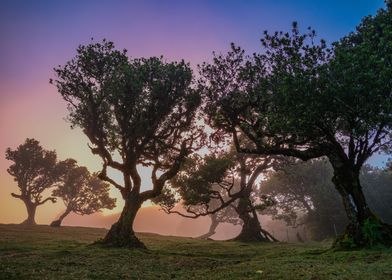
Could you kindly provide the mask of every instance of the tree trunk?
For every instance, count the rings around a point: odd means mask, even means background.
[[[337,238],[334,245],[335,247],[352,248],[370,247],[377,244],[387,245],[388,246],[392,244],[392,227],[382,222],[369,208],[362,190],[359,179],[359,172],[356,172],[346,164],[331,162],[334,169],[334,175],[332,180],[337,190],[341,196],[349,222],[343,235]]]
[[[55,227],[60,227],[63,220],[71,211],[72,210],[67,208],[65,212],[56,220],[51,223],[50,226]]]
[[[144,248],[146,246],[137,238],[133,229],[133,224],[137,213],[141,206],[142,202],[137,195],[130,193],[127,199],[125,199],[125,204],[122,212],[117,222],[113,224],[111,228],[105,237],[100,243],[107,246],[114,247]]]
[[[245,198],[241,198],[239,201],[237,208],[236,206],[236,211],[243,223],[241,231],[239,235],[232,240],[244,242],[266,242],[277,241],[273,236],[263,229],[261,227],[256,211],[251,207],[249,199]]]
[[[35,218],[36,209],[37,205],[29,201],[23,201],[25,204],[27,210],[28,216],[26,220],[21,223],[21,224],[26,225],[36,225]]]
[[[219,224],[219,223],[215,214],[212,214],[211,217],[211,222],[209,230],[207,233],[202,235],[196,238],[203,239],[208,239],[217,232],[215,231]]]

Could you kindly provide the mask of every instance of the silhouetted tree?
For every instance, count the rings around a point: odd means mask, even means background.
[[[195,218],[221,212],[225,209],[233,208],[237,214],[242,224],[242,230],[235,240],[247,242],[252,241],[277,241],[269,233],[262,228],[258,219],[257,210],[262,210],[273,202],[268,197],[261,195],[255,198],[254,193],[255,182],[263,172],[276,165],[276,160],[271,157],[267,157],[263,158],[233,153],[214,153],[207,155],[202,158],[196,156],[191,160],[171,182],[172,188],[176,190],[182,199],[185,208],[189,215],[166,207],[167,213],[176,213],[184,217]]]
[[[314,240],[321,240],[335,236],[335,231],[342,233],[347,223],[347,219],[338,193],[333,187],[331,180],[333,174],[333,170],[326,160],[310,160],[312,161],[291,163],[277,172],[271,172],[266,179],[261,184],[260,189],[262,193],[272,196],[276,203],[265,211],[264,214],[269,214],[276,219],[282,220],[289,226],[296,228],[301,226],[305,226],[308,233],[307,237]]]
[[[61,169],[57,163],[57,156],[55,151],[50,151],[43,149],[38,140],[27,138],[24,143],[20,145],[14,150],[8,148],[5,153],[6,159],[14,162],[7,170],[9,174],[13,176],[14,180],[17,184],[21,194],[10,193],[14,197],[20,199],[24,202],[27,210],[28,216],[26,220],[21,224],[31,225],[35,225],[35,215],[37,207],[49,201],[53,203],[56,202],[56,198],[51,196],[43,199],[43,192],[54,186],[58,181],[62,173]]]
[[[325,42],[315,43],[315,31],[310,30],[305,34],[300,34],[296,22],[291,33],[277,32],[273,34],[266,32],[261,40],[264,52],[247,57],[242,49],[234,46],[228,54],[215,56],[212,64],[205,64],[201,69],[201,83],[206,102],[205,108],[212,126],[221,130],[230,131],[236,140],[238,132],[244,134],[255,144],[255,148],[249,149],[235,141],[238,152],[255,154],[292,156],[305,160],[325,156],[329,159],[334,171],[333,181],[342,199],[349,221],[345,234],[338,239],[335,245],[363,247],[378,243],[388,245],[392,243],[392,228],[377,218],[369,208],[360,185],[359,176],[361,168],[369,157],[375,153],[384,149],[390,151],[391,142],[392,108],[392,28],[392,9],[388,2],[388,8],[379,10],[376,15],[364,18],[356,31],[351,33],[333,45],[333,51],[328,49]]]
[[[169,63],[160,58],[151,58],[129,59],[126,55],[126,50],[122,51],[115,50],[113,43],[105,41],[78,47],[76,57],[63,66],[55,69],[57,80],[52,81],[68,105],[70,123],[74,126],[80,127],[91,142],[91,152],[101,157],[103,163],[99,178],[110,183],[120,191],[125,202],[124,207],[119,219],[111,228],[102,242],[107,245],[114,246],[145,247],[134,234],[133,225],[136,214],[143,202],[159,195],[166,181],[175,176],[184,160],[194,147],[196,139],[202,134],[202,130],[196,128],[194,121],[200,101],[199,94],[191,88],[192,72],[189,66],[184,61]],[[141,178],[137,169],[138,164],[151,168],[152,189],[141,192]],[[123,183],[118,183],[107,175],[107,168],[118,170],[123,175]]]
[[[78,166],[76,161],[72,159],[69,159],[61,163],[65,165],[66,172],[62,177],[59,185],[53,192],[53,196],[60,197],[63,201],[66,207],[65,212],[56,220],[51,223],[51,226],[57,227],[61,226],[63,219],[71,212],[81,215],[89,215],[99,211],[104,208],[109,209],[114,209],[116,199],[114,199],[109,197],[109,191],[110,185],[101,180],[96,176],[99,174],[91,174],[86,167]]]

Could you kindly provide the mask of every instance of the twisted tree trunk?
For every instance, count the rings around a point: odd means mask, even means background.
[[[332,180],[337,190],[341,196],[349,222],[343,235],[337,238],[334,245],[336,247],[354,248],[355,247],[370,247],[374,245],[379,244],[390,246],[392,243],[392,229],[391,225],[383,223],[369,208],[362,190],[359,179],[359,171],[356,172],[346,164],[339,162],[332,162],[334,173]]]
[[[73,211],[69,208],[67,208],[65,212],[56,220],[51,223],[50,226],[55,227],[60,227],[63,220],[70,212],[71,212]]]
[[[107,246],[116,247],[143,248],[146,246],[137,238],[133,229],[133,224],[137,213],[141,206],[142,202],[137,194],[130,193],[125,200],[125,204],[122,212],[117,222],[113,224],[111,228],[108,232],[104,238],[100,243]]]
[[[37,205],[28,200],[23,200],[24,203],[26,207],[28,215],[27,219],[20,224],[27,225],[36,225],[35,218],[35,216]]]
[[[274,237],[265,230],[261,228],[260,222],[259,222],[256,210],[251,206],[248,198],[240,198],[238,205],[235,209],[243,223],[241,231],[238,236],[236,236],[233,240],[244,242],[267,242],[278,241]]]

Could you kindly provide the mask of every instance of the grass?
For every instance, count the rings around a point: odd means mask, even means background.
[[[19,225],[0,225],[0,279],[128,279],[291,279],[309,279],[313,280],[324,279],[392,279],[392,249],[363,250],[346,252],[334,252],[329,249],[331,243],[293,244],[246,244],[237,242],[205,241],[188,238],[171,237],[142,233],[138,235],[149,249],[145,250],[134,250],[115,248],[103,248],[89,245],[105,235],[106,229],[72,227],[52,228],[48,226],[27,227]]]

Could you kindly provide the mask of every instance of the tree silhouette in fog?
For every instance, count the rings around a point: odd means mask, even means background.
[[[81,215],[89,215],[102,210],[103,209],[114,209],[116,199],[114,199],[109,197],[109,191],[110,185],[97,177],[98,174],[91,174],[86,167],[78,166],[76,161],[72,159],[68,159],[60,163],[64,166],[65,171],[58,186],[53,192],[53,196],[61,198],[64,203],[66,208],[63,214],[61,214],[59,218],[51,223],[51,226],[57,227],[60,226],[65,217],[72,212]]]
[[[330,164],[324,159],[318,159],[305,162],[298,162],[288,165],[277,172],[271,172],[267,180],[261,184],[261,191],[273,197],[276,203],[265,211],[270,214],[275,218],[285,221],[288,226],[297,227],[306,226],[306,231],[311,235],[307,235],[310,239],[317,240],[334,237],[338,233],[342,233],[347,223],[347,218],[337,190],[333,188],[333,184],[331,180],[333,176],[333,170]],[[389,223],[392,223],[392,207],[389,206],[392,199],[392,179],[391,172],[387,169],[380,169],[365,165],[362,169],[360,175],[360,180],[366,198],[370,206],[380,218]]]
[[[209,191],[211,195],[206,197],[206,193],[203,187],[205,183],[205,178],[199,177],[189,185],[192,176],[197,177],[202,172],[197,172],[203,159],[199,155],[195,154],[187,158],[187,159],[182,166],[180,171],[163,190],[160,196],[157,197],[152,201],[157,204],[168,214],[173,213],[174,207],[181,206],[183,209],[188,210],[188,213],[196,214],[196,216],[181,215],[186,218],[196,218],[200,216],[208,216],[211,221],[208,231],[197,238],[204,239],[208,239],[216,233],[216,230],[221,223],[229,223],[235,225],[242,224],[237,213],[231,204],[226,207],[220,207],[222,202],[231,199],[231,198],[226,190],[218,186],[214,186]],[[222,199],[217,199],[217,195],[213,194],[219,191],[219,195]],[[210,212],[205,210],[213,210],[218,208],[219,206],[220,210]],[[226,168],[224,161],[220,161],[224,168]],[[199,192],[202,188],[204,191]]]
[[[257,212],[263,210],[273,204],[273,201],[256,190],[257,182],[261,175],[271,169],[280,165],[278,157],[268,157],[253,156],[246,154],[239,154],[234,151],[228,152],[212,153],[202,157],[196,156],[189,160],[181,171],[171,182],[170,186],[180,195],[187,214],[181,212],[173,209],[173,206],[164,202],[168,200],[164,198],[159,202],[167,213],[175,213],[188,218],[196,218],[202,216],[211,215],[227,209],[234,209],[242,226],[241,232],[233,239],[246,242],[261,241],[277,241],[274,237],[261,227],[258,217]]]
[[[58,183],[62,173],[62,169],[57,163],[57,155],[55,151],[50,151],[43,149],[38,140],[27,138],[24,143],[20,145],[13,151],[10,147],[6,151],[6,159],[14,162],[7,170],[9,174],[13,176],[14,180],[17,184],[21,194],[10,193],[14,197],[20,199],[24,202],[27,210],[28,216],[26,220],[21,224],[31,225],[35,225],[35,215],[37,207],[49,201],[53,203],[56,202],[56,198],[52,196],[45,198],[43,196],[43,192],[54,186]]]
[[[386,9],[382,9],[374,16],[365,17],[355,31],[335,43],[330,51],[324,41],[316,42],[315,32],[311,30],[304,34],[300,33],[297,24],[293,24],[292,33],[276,32],[271,34],[266,32],[261,40],[263,48],[262,53],[247,57],[242,49],[233,45],[231,51],[226,55],[216,55],[211,64],[205,63],[201,69],[201,87],[207,104],[205,107],[212,127],[230,132],[236,141],[238,133],[244,134],[255,144],[255,148],[249,149],[236,142],[237,152],[265,155],[278,155],[291,156],[306,160],[326,156],[333,167],[333,182],[342,199],[349,222],[344,235],[337,239],[335,245],[342,247],[364,247],[376,244],[392,245],[392,227],[381,221],[370,209],[363,193],[359,178],[361,168],[369,157],[382,150],[391,151],[392,105],[392,6],[389,1]]]
[[[326,160],[317,160],[319,159],[305,162],[297,162],[289,164],[277,172],[271,172],[265,181],[261,185],[261,191],[266,194],[271,195],[276,203],[271,207],[267,209],[265,213],[271,215],[276,219],[282,220],[289,226],[296,228],[306,227],[306,238],[314,240],[322,240],[326,238],[332,238],[336,236],[335,232],[342,233],[348,221],[338,193],[333,187],[331,180],[333,173],[332,169]]]
[[[158,196],[167,181],[175,175],[186,158],[192,151],[198,138],[203,131],[195,125],[196,112],[200,102],[199,94],[191,88],[192,72],[188,64],[183,61],[169,63],[158,57],[134,59],[129,59],[126,54],[126,50],[120,51],[115,49],[113,43],[105,40],[101,43],[94,43],[78,47],[76,57],[64,65],[55,69],[57,79],[53,81],[62,97],[67,103],[69,111],[68,118],[72,125],[80,127],[91,142],[90,152],[101,157],[103,163],[99,178],[110,183],[120,191],[125,204],[119,219],[111,228],[102,242],[110,246],[145,247],[134,234],[133,225],[136,214],[143,202]],[[137,168],[138,164],[151,168],[152,187],[148,190],[141,190],[141,178]],[[122,184],[108,176],[107,168],[119,171],[122,175]]]

